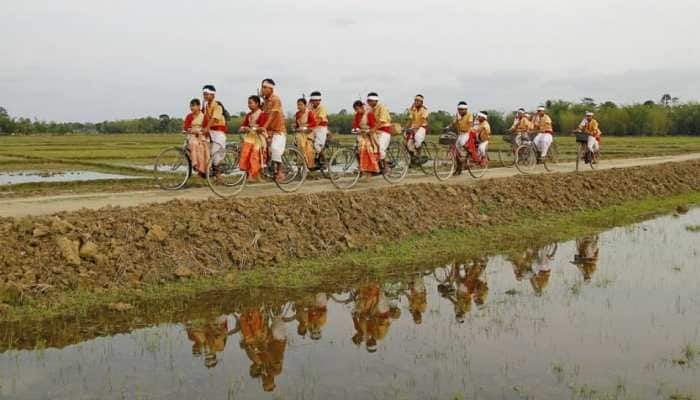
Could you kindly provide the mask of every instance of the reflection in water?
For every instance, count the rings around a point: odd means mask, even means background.
[[[169,398],[221,398],[221,387],[229,387],[229,398],[258,398],[265,391],[286,398],[452,398],[457,397],[514,398],[513,387],[529,388],[535,398],[569,398],[576,385],[605,385],[611,376],[620,376],[645,399],[664,389],[647,383],[662,379],[687,393],[699,388],[700,369],[678,370],[659,362],[688,343],[700,343],[700,295],[697,290],[697,239],[684,229],[689,220],[700,218],[700,209],[680,220],[666,219],[645,225],[654,229],[621,229],[571,242],[528,247],[503,256],[485,255],[458,260],[438,268],[382,279],[375,278],[338,290],[274,293],[268,291],[221,294],[215,297],[234,296],[213,312],[204,305],[184,325],[165,325],[144,329],[166,337],[169,345],[146,345],[148,358],[135,340],[124,342],[123,337],[138,338],[143,330],[85,343],[106,343],[108,350],[84,351],[81,344],[43,353],[10,351],[0,354],[0,398],[76,398],[81,394],[90,398],[153,397],[140,395],[140,391]],[[600,281],[573,296],[571,286],[595,279]],[[554,366],[571,375],[564,378],[550,374]],[[677,277],[657,266],[672,263]],[[125,388],[114,389],[108,382],[129,382]],[[149,365],[141,371],[130,369],[139,364]],[[399,392],[383,390],[396,387]]]
[[[577,252],[572,263],[577,266],[586,282],[590,281],[593,274],[596,270],[599,256],[599,237],[596,235],[576,239],[576,246]]]

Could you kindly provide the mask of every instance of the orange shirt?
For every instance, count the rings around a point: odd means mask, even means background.
[[[328,116],[327,112],[325,108],[322,104],[319,104],[318,107],[313,108],[313,104],[310,108],[310,110],[314,115],[315,119],[317,122],[318,126],[328,126]]]
[[[263,110],[269,119],[268,131],[274,133],[286,133],[286,129],[284,113],[280,97],[273,93],[270,97],[265,99],[263,106]]]

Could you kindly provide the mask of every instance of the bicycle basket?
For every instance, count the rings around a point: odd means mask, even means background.
[[[438,143],[442,145],[452,145],[456,143],[456,136],[455,136],[451,134],[444,134],[439,137]]]
[[[581,133],[577,133],[579,134],[576,134],[576,141],[579,142],[587,143],[589,135]]]

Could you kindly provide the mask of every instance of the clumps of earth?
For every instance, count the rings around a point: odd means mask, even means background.
[[[397,240],[416,233],[426,233],[438,228],[465,228],[509,223],[521,216],[535,217],[545,213],[597,208],[652,196],[668,196],[700,189],[700,161],[590,172],[583,174],[554,174],[487,180],[467,185],[413,184],[381,189],[352,192],[332,192],[226,200],[190,201],[178,200],[166,203],[127,208],[108,208],[61,213],[50,216],[0,219],[1,250],[0,255],[0,303],[19,304],[27,297],[81,288],[96,290],[158,284],[206,276],[224,276],[229,269],[271,266],[291,258],[324,256],[376,244],[376,240]]]

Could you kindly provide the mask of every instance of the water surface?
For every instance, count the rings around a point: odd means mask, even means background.
[[[668,217],[540,248],[514,249],[512,254],[461,259],[444,266],[427,266],[425,271],[378,281],[367,280],[338,293],[313,292],[295,295],[293,302],[283,296],[247,297],[252,292],[221,293],[230,304],[225,313],[142,328],[123,334],[91,339],[57,348],[6,351],[0,355],[0,398],[19,399],[137,399],[370,398],[442,399],[453,398],[508,399],[687,398],[700,396],[700,348],[700,234],[685,229],[700,222],[700,209],[680,217]]]

